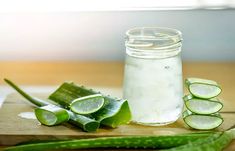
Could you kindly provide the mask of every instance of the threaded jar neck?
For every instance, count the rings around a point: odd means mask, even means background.
[[[125,43],[126,47],[126,53],[131,56],[141,58],[166,58],[171,57],[177,55],[181,52],[182,39],[182,35],[180,31],[173,29],[169,28],[155,27],[137,27],[139,28],[134,28],[127,31],[126,34],[126,39]]]

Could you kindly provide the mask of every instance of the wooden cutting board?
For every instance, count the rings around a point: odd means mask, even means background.
[[[33,112],[34,108],[19,95],[15,93],[8,96],[0,110],[0,145],[14,145],[18,143],[27,141],[36,140],[57,139],[80,138],[96,137],[107,136],[118,136],[141,135],[168,135],[184,133],[193,132],[197,132],[199,131],[191,130],[186,127],[181,119],[174,123],[166,126],[152,127],[137,125],[134,124],[124,125],[114,129],[102,127],[97,132],[89,133],[81,131],[80,129],[71,125],[67,124],[52,127],[48,127],[40,124],[36,119],[26,119],[19,116],[20,113],[27,112]],[[222,115],[225,120],[221,127],[216,130],[225,130],[229,128],[235,124],[235,114],[227,113]],[[120,95],[120,89],[105,89],[111,93],[108,94]],[[46,99],[49,94],[35,94],[38,98]],[[224,102],[225,104],[229,104],[228,102]]]

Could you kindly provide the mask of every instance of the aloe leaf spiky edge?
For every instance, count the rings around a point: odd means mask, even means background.
[[[95,120],[88,117],[82,115],[76,114],[68,110],[66,110],[70,116],[69,120],[69,124],[70,123],[79,127],[82,128],[83,131],[91,132],[95,131],[99,128],[100,124],[99,122]],[[11,81],[10,80],[5,78],[4,81],[8,84],[20,94],[26,99],[33,104],[37,106],[41,107],[49,105],[53,105],[50,103],[32,96],[28,94]]]
[[[223,132],[219,132],[207,137],[208,138],[203,139],[199,139],[191,143],[186,144],[181,146],[172,148],[171,149],[163,150],[166,151],[201,151],[205,151],[203,150],[212,151],[222,151],[226,146],[230,144],[233,139],[235,139],[235,129],[233,129]]]
[[[86,139],[71,140],[63,141],[52,142],[42,143],[29,144],[11,147],[5,149],[5,151],[29,151],[33,150],[37,151],[63,149],[75,149],[96,148],[157,148],[159,149],[170,148],[189,143],[199,139],[205,138],[213,134],[212,132],[206,132],[202,133],[193,133],[176,135],[156,136],[136,136],[114,137],[105,137]]]

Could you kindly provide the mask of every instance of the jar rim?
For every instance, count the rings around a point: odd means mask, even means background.
[[[126,49],[126,53],[131,56],[142,58],[163,58],[177,55],[181,52],[182,40],[182,35],[180,31],[175,29],[163,27],[138,27],[130,29],[126,33],[126,39],[125,43]]]
[[[131,37],[135,39],[144,40],[142,39],[151,40],[160,40],[173,39],[177,40],[174,42],[177,43],[181,41],[182,41],[182,34],[179,30],[171,28],[165,27],[136,27],[132,28],[126,31],[126,36]],[[131,34],[131,32],[138,31],[143,31],[146,30],[150,30],[161,31],[161,32],[165,31],[165,35],[166,34],[168,35],[165,37],[154,35],[155,36],[147,35],[135,35]]]

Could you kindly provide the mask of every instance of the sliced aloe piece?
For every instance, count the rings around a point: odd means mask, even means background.
[[[195,78],[187,78],[185,81],[186,84],[191,94],[195,96],[195,97],[207,99],[212,98],[218,96],[221,92],[222,90],[218,84],[214,81],[205,79]]]
[[[54,105],[48,105],[46,106],[40,107],[35,109],[35,114],[39,122],[45,125],[50,126],[56,125],[61,123],[66,122],[68,121],[70,117],[68,112],[64,109]]]
[[[184,97],[185,105],[189,111],[190,110],[192,112],[199,114],[212,114],[217,112],[221,110],[223,106],[223,105],[220,101],[219,99],[215,98],[208,99],[204,99],[193,97],[194,96],[190,94],[185,96]]]
[[[90,114],[95,112],[99,110],[104,106],[105,102],[103,96],[100,94],[94,94],[96,95],[91,95],[75,99],[72,103],[71,102],[70,109],[74,112],[80,114]]]
[[[101,94],[104,98],[105,100],[105,105],[101,109],[94,113],[93,113],[89,115],[98,121],[103,125],[105,125],[113,128],[118,126],[122,124],[126,124],[130,122],[131,118],[131,114],[127,100],[114,98],[109,96],[103,95]],[[100,94],[101,93],[95,91],[91,89],[88,89],[82,86],[79,86],[73,83],[69,83],[65,82],[54,92],[49,96],[49,99],[62,105],[62,106],[68,104],[66,103],[71,102],[76,99],[82,97],[96,94]]]
[[[214,129],[218,127],[223,123],[223,119],[220,115],[219,113],[215,114],[206,115],[200,114],[196,114],[186,110],[183,114],[183,119],[186,124],[190,127],[194,129],[203,130],[207,130]]]

